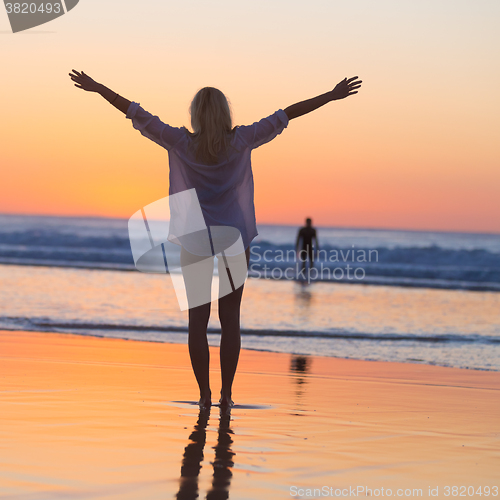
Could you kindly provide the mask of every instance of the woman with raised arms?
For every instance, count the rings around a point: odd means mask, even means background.
[[[239,230],[243,242],[247,268],[249,264],[250,244],[257,234],[254,204],[253,178],[251,164],[251,151],[271,141],[287,127],[290,120],[311,112],[328,103],[356,94],[362,83],[357,77],[345,78],[331,90],[323,94],[279,110],[251,125],[233,127],[230,106],[224,94],[216,88],[204,87],[197,92],[190,105],[192,132],[184,127],[174,127],[165,123],[141,107],[139,103],[130,101],[96,81],[83,72],[72,70],[70,76],[76,87],[99,94],[132,121],[132,125],[143,135],[167,150],[169,154],[169,195],[195,188],[207,227],[228,226]],[[217,300],[221,328],[220,357],[222,385],[220,401],[221,407],[233,407],[232,387],[240,352],[240,308],[244,284]],[[207,328],[211,307],[209,300],[206,304],[189,307],[188,345],[191,362],[200,392],[199,406],[207,409],[211,404],[211,392],[209,382],[209,350],[207,338]],[[197,277],[197,286],[210,291],[213,270]],[[187,265],[200,259],[183,247],[181,251],[181,266]],[[218,258],[219,276],[224,263]]]

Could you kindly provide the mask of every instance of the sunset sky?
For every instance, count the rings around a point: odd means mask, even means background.
[[[57,20],[13,35],[4,6],[0,5],[0,52],[2,103],[0,120],[2,181],[0,185],[0,213],[107,216],[128,218],[142,207],[168,195],[168,153],[132,128],[132,122],[98,95],[77,89],[67,74],[73,69],[80,70],[174,126],[189,125],[188,105],[196,91],[203,86],[218,86],[231,100],[235,124],[249,124],[291,104],[331,90],[343,78],[357,75],[364,81],[360,93],[292,121],[282,135],[253,153],[257,223],[299,224],[309,215],[317,225],[490,232],[500,232],[500,3],[496,0],[399,0],[342,2],[330,0],[177,1],[81,0],[75,8]]]

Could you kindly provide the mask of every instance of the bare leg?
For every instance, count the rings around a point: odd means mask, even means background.
[[[228,295],[219,299],[219,316],[221,324],[220,360],[221,368],[222,387],[221,392],[221,406],[226,406],[231,404],[231,400],[232,386],[239,358],[241,344],[240,333],[240,306],[242,294],[244,286],[242,285],[239,289]]]
[[[209,383],[209,348],[207,338],[207,329],[210,313],[211,303],[193,308],[189,310],[189,336],[188,340],[190,357],[192,366],[200,391],[200,406],[206,408],[211,405],[211,393]]]
[[[200,298],[206,296],[206,303],[189,308],[189,317],[188,338],[189,352],[192,366],[200,391],[200,398],[199,403],[201,408],[209,408],[211,404],[211,393],[209,383],[209,349],[207,337],[207,328],[211,309],[210,290],[213,273],[213,256],[209,260],[208,265],[196,266],[194,273],[192,266],[208,258],[192,255],[182,247],[181,254],[181,263],[189,305],[200,303]]]
[[[221,325],[220,359],[222,384],[220,406],[230,406],[233,404],[231,399],[233,382],[239,358],[241,344],[240,331],[240,308],[244,285],[226,296],[219,298],[219,317]],[[250,255],[250,251],[248,247],[246,253],[247,264],[248,266]]]
[[[307,253],[305,248],[304,246],[300,252],[299,251],[299,255],[301,262],[301,272],[304,272],[306,268],[306,262],[307,256],[306,258]]]

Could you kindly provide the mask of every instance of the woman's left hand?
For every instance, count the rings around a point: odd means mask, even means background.
[[[357,89],[361,87],[362,80],[357,80],[357,76],[348,79],[346,78],[337,84],[335,88],[331,92],[332,96],[332,100],[336,100],[345,98],[348,96],[358,93]]]
[[[82,71],[81,73],[72,69],[73,73],[69,73],[69,75],[74,82],[76,87],[82,89],[86,91],[95,92],[99,92],[100,84],[94,80],[89,76]]]

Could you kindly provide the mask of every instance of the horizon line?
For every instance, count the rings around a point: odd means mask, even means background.
[[[402,227],[382,227],[352,226],[347,226],[325,225],[319,224],[312,226],[317,228],[332,229],[353,229],[373,231],[395,231],[429,233],[442,233],[465,234],[492,235],[496,235],[500,236],[500,231],[496,232],[492,231],[457,230],[443,229],[414,229]],[[95,215],[72,215],[50,214],[22,213],[10,213],[0,212],[0,216],[42,217],[53,218],[94,219],[106,219],[127,221],[130,218]],[[302,223],[294,224],[287,223],[269,222],[261,223],[257,222],[257,226],[286,226],[296,228],[303,225]]]

